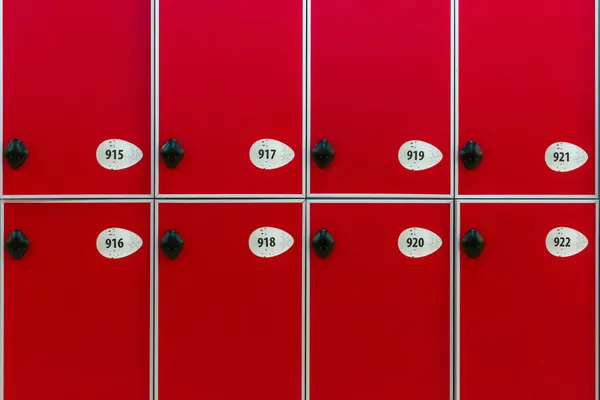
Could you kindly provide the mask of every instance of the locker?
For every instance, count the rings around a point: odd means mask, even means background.
[[[176,400],[184,398],[299,400],[302,392],[303,287],[303,203],[216,203],[196,202],[190,203],[160,202],[158,209],[158,238],[161,250],[158,260],[158,393],[161,400]]]
[[[535,203],[490,201],[483,203],[460,202],[459,207],[459,233],[463,246],[457,267],[460,281],[459,300],[459,380],[461,400],[498,399],[530,400],[595,399],[596,347],[597,234],[598,212],[595,202],[560,203],[556,202]]]
[[[150,339],[151,203],[54,203],[44,202],[16,203],[6,202],[3,207],[4,218],[3,311],[4,340],[3,344],[4,400],[27,400],[31,399],[70,400],[90,399],[148,400],[150,395]]]
[[[108,0],[100,2],[69,0],[3,0],[3,193],[9,195],[150,195],[151,175],[150,83],[151,63],[150,43],[151,0]]]
[[[406,398],[417,400],[446,400],[450,398],[450,347],[450,334],[451,208],[450,202],[406,203],[340,203],[311,201],[309,205],[310,236],[311,242],[309,274],[310,278],[309,297],[309,391],[311,400],[345,399],[354,400],[369,398],[375,400]]]
[[[596,193],[596,149],[595,62],[596,58],[595,31],[595,0],[554,1],[534,0],[525,2],[516,0],[496,1],[459,0],[458,51],[459,70],[458,105],[459,121],[457,151],[462,162],[458,166],[458,193],[464,195],[593,195]]]
[[[310,164],[310,194],[338,194],[449,195],[451,187],[451,2],[447,0],[370,1],[312,0],[310,38],[310,147],[312,160]]]
[[[160,3],[159,68],[160,163],[159,170],[159,192],[164,195],[179,194],[223,195],[302,195],[303,145],[303,0],[274,1],[270,0],[228,0],[208,2],[189,0],[171,0]]]

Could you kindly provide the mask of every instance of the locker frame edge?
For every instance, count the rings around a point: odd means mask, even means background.
[[[154,240],[157,244],[154,249],[154,265],[153,284],[154,292],[152,308],[153,310],[153,340],[152,344],[153,348],[153,360],[152,365],[153,369],[152,373],[153,381],[152,400],[158,400],[159,395],[158,394],[159,384],[158,373],[159,365],[158,361],[159,357],[159,328],[159,268],[158,264],[159,256],[159,231],[158,227],[159,209],[159,203],[155,199],[153,202],[155,206],[153,212],[154,223],[153,226],[153,234]],[[160,0],[156,0],[157,3]]]
[[[155,284],[156,280],[155,278],[157,271],[157,254],[158,242],[155,237],[155,235],[157,222],[155,218],[157,211],[157,203],[152,199],[150,210],[150,235],[152,242],[150,260],[151,258],[150,277],[150,302],[149,306],[150,314],[150,339],[149,344],[150,348],[149,355],[150,358],[149,363],[149,386],[150,384],[149,395],[150,400],[155,400],[155,394],[154,390],[156,379],[155,370],[156,366],[155,365],[156,357],[155,353],[156,349],[155,342],[155,335],[157,334],[155,318],[156,318],[157,314],[155,309],[157,289]]]
[[[3,67],[4,63],[4,23],[3,25],[4,17],[4,0],[0,0],[0,147],[3,148],[4,136],[4,69]],[[4,156],[0,162],[0,200],[3,195],[3,178]],[[4,399],[2,388],[2,378],[0,378],[0,399]]]
[[[599,241],[600,243],[600,202],[598,199],[590,200],[548,199],[544,200],[528,199],[525,198],[521,199],[467,199],[455,200],[455,240],[454,245],[456,257],[454,263],[455,275],[455,347],[454,367],[455,373],[455,400],[460,400],[460,385],[461,381],[460,376],[460,269],[461,239],[460,208],[461,204],[478,204],[482,203],[501,204],[567,204],[595,204],[595,239],[594,243],[595,259],[595,400],[599,399],[600,383],[598,374],[600,369],[599,362],[600,352],[599,348],[600,342],[600,318],[599,314],[600,308],[599,290],[600,268],[599,262],[600,258]]]
[[[152,141],[153,145],[152,154],[153,163],[152,164],[152,191],[154,200],[158,194],[158,171],[159,155],[158,120],[159,122],[158,107],[159,92],[158,81],[158,54],[159,8],[159,0],[151,0],[151,57],[151,119]]]
[[[4,279],[5,274],[4,273],[4,201],[0,200],[0,399],[4,400],[4,342],[4,293],[5,295],[4,286],[5,286]],[[0,3],[0,9],[2,6]]]
[[[449,225],[450,233],[449,238],[449,258],[448,277],[450,286],[449,291],[449,362],[448,399],[455,400],[455,357],[456,353],[455,348],[456,322],[455,315],[455,248],[454,244],[455,240],[455,216],[456,202],[453,200],[444,200],[432,199],[428,200],[412,199],[390,199],[386,200],[376,199],[306,199],[306,214],[305,218],[306,230],[305,242],[306,252],[306,304],[305,308],[306,328],[306,351],[305,355],[306,361],[306,400],[310,400],[310,264],[311,246],[307,245],[311,242],[310,233],[310,205],[313,204],[448,204],[450,209],[449,218],[450,218]]]

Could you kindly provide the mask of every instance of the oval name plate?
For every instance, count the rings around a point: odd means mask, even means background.
[[[96,243],[97,250],[103,257],[111,259],[120,259],[131,255],[142,247],[143,242],[140,236],[128,230],[120,228],[110,228],[103,231],[98,235]]]
[[[287,145],[279,141],[271,139],[261,139],[253,144],[250,149],[250,160],[257,168],[265,170],[271,170],[280,168],[290,163],[294,159],[295,155],[294,151]]]
[[[557,142],[548,147],[545,153],[545,161],[548,167],[554,171],[559,172],[567,172],[572,171],[580,167],[586,163],[588,159],[588,154],[581,148],[573,144],[565,142]]]
[[[138,163],[143,157],[143,152],[135,145],[126,141],[118,139],[112,139],[102,142],[98,147],[96,153],[97,162],[104,168],[110,170],[121,170],[129,168]]]
[[[573,256],[583,251],[588,245],[588,239],[580,232],[574,229],[566,227],[557,227],[549,232],[546,238],[546,248],[554,257],[568,257]]]
[[[403,144],[400,149],[398,154],[398,158],[401,165],[408,170],[417,171],[425,170],[431,168],[440,163],[443,157],[441,151],[434,146],[426,142],[417,140],[412,140]]]
[[[252,253],[257,256],[263,258],[270,258],[278,256],[290,249],[294,245],[294,240],[292,236],[286,232],[280,229],[271,227],[263,227],[253,231],[249,238],[249,247]]]
[[[401,233],[398,239],[398,246],[401,252],[406,256],[412,258],[420,258],[428,256],[437,251],[442,245],[442,240],[438,235],[431,231],[423,228],[413,227],[405,230]]]

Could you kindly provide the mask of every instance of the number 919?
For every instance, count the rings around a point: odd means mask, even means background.
[[[409,150],[407,153],[408,160],[422,161],[423,160],[425,156],[425,152],[423,151],[415,151]]]

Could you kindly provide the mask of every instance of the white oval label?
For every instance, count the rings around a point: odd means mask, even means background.
[[[586,163],[588,159],[588,154],[581,148],[573,144],[565,142],[558,142],[549,146],[545,153],[545,161],[548,167],[553,170],[559,172],[567,172],[572,171],[580,167]]]
[[[560,257],[568,257],[573,256],[583,251],[588,245],[588,239],[581,233],[575,229],[564,227],[557,227],[549,232],[546,238],[546,248],[553,256]]]
[[[286,232],[280,229],[271,227],[262,227],[251,233],[249,240],[249,247],[252,253],[258,257],[267,258],[275,257],[281,255],[292,247],[294,243],[294,240],[292,236]]]
[[[250,161],[258,168],[266,170],[271,170],[283,167],[292,161],[295,156],[294,151],[287,145],[279,141],[271,139],[261,139],[253,144],[250,149]]]
[[[443,156],[440,150],[434,146],[426,142],[417,140],[412,140],[403,144],[400,149],[398,155],[399,161],[404,168],[414,171],[419,171],[431,168],[441,162]]]
[[[99,164],[104,168],[110,170],[122,170],[131,167],[139,162],[143,157],[143,152],[135,145],[126,141],[118,139],[111,139],[103,142],[98,146],[96,153],[96,157]]]
[[[426,229],[416,227],[412,227],[403,231],[398,238],[398,246],[401,252],[406,256],[412,258],[421,258],[432,254],[438,250],[442,245],[442,240],[438,235],[431,231]]]
[[[140,236],[128,230],[119,228],[110,228],[103,231],[98,235],[96,243],[97,249],[102,256],[111,259],[119,259],[131,255],[141,248],[143,242]]]

